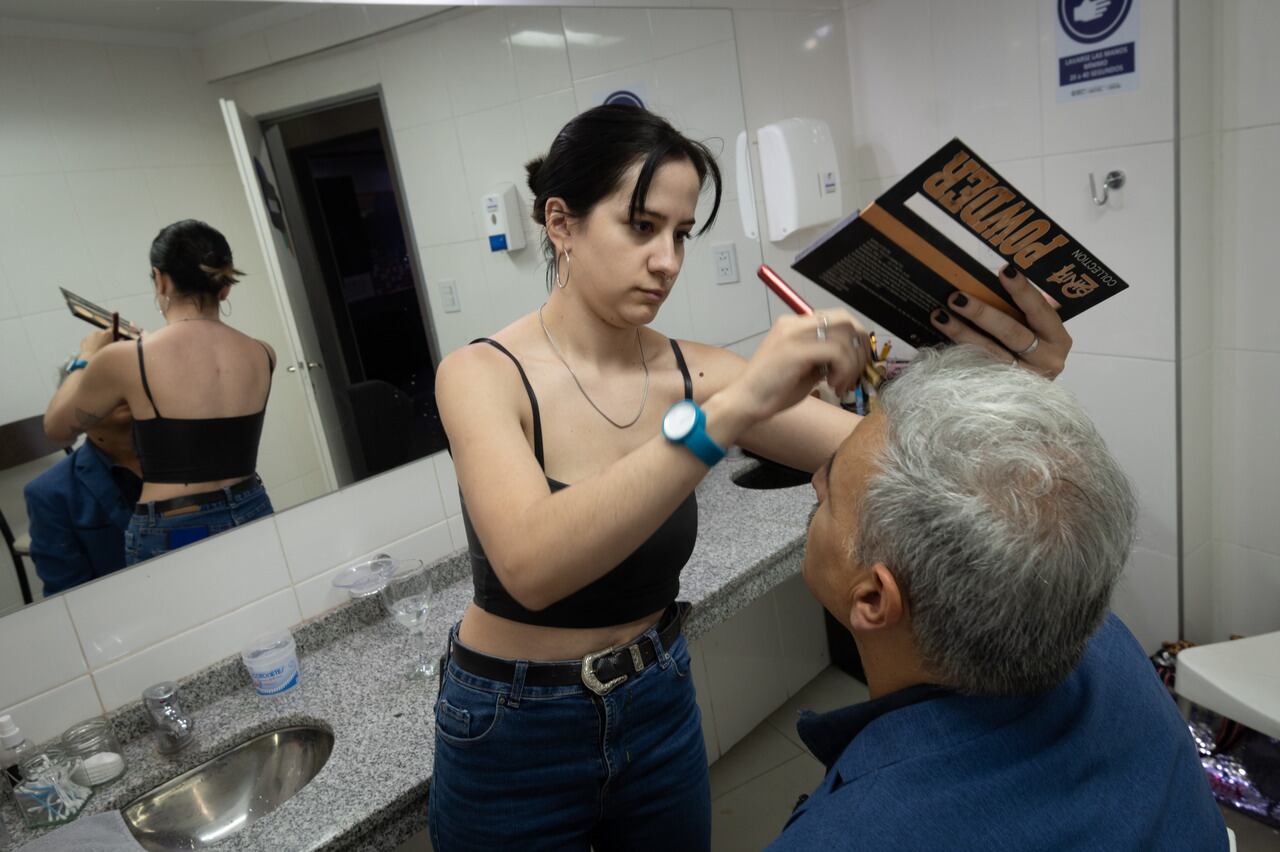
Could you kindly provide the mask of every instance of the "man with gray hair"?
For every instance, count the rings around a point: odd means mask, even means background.
[[[1131,485],[1077,401],[1065,389],[966,345],[922,351],[911,366],[884,388],[879,409],[866,418],[813,480],[819,502],[810,523],[803,572],[812,593],[852,633],[864,663],[871,700],[822,715],[802,714],[798,733],[829,770],[819,788],[798,806],[771,850],[985,849],[1227,850],[1227,834],[1185,725],[1135,639],[1107,607],[1131,547],[1137,509]]]

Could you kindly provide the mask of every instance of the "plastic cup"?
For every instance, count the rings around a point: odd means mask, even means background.
[[[242,659],[252,679],[256,691],[259,695],[272,696],[284,693],[296,686],[299,680],[299,667],[295,643],[291,634],[286,628],[264,634],[258,637],[241,652]]]

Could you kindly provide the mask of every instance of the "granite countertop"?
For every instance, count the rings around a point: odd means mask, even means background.
[[[433,709],[437,684],[413,684],[403,677],[413,663],[411,636],[382,613],[375,598],[358,601],[299,630],[301,684],[281,697],[257,697],[238,659],[228,659],[180,683],[196,725],[196,743],[173,759],[157,755],[135,704],[117,714],[116,727],[136,736],[123,746],[128,770],[119,781],[97,789],[83,814],[119,808],[155,786],[260,733],[295,724],[315,724],[334,733],[334,752],[316,777],[279,809],[216,845],[217,850],[293,850],[392,849],[425,827],[427,791],[433,768]],[[748,489],[734,484],[733,479],[758,471],[755,461],[744,460],[722,463],[699,485],[699,534],[696,547],[681,576],[681,599],[695,604],[685,632],[692,639],[709,631],[798,571],[806,523],[814,502],[812,488]],[[430,617],[429,635],[443,636],[462,613],[473,591],[464,552],[437,562],[437,579],[444,587]],[[12,802],[5,802],[2,817],[14,838],[4,849],[13,849],[37,835],[25,829]]]

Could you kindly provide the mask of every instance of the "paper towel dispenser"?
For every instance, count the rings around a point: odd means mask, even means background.
[[[779,241],[800,229],[835,221],[843,215],[841,182],[835,147],[829,127],[820,119],[790,118],[759,128],[757,133],[768,234],[771,241]]]

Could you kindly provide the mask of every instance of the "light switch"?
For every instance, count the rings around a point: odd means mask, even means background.
[[[736,248],[734,243],[712,246],[712,251],[714,267],[714,279],[716,284],[729,284],[738,282],[739,280],[736,258]]]
[[[441,299],[445,313],[456,313],[461,311],[460,299],[456,280],[441,280],[439,283],[441,295]]]

